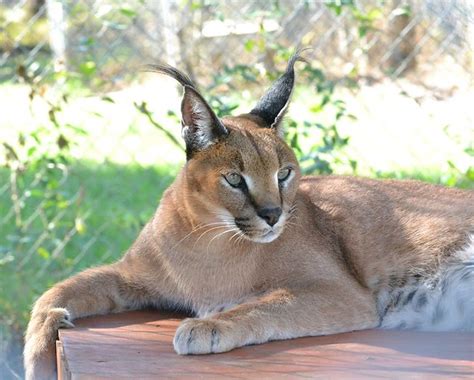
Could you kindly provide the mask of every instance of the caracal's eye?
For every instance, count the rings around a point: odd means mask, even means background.
[[[236,188],[242,185],[243,183],[243,179],[241,175],[237,173],[234,172],[224,175],[224,177],[229,184],[233,187],[237,187]]]
[[[278,180],[279,182],[283,182],[283,181],[287,180],[291,173],[291,169],[289,168],[282,168],[284,169],[280,169],[278,173]]]

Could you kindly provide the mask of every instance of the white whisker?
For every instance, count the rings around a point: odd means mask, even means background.
[[[228,228],[230,226],[226,223],[223,223],[219,226],[217,226],[209,229],[205,231],[196,239],[194,243],[193,248],[194,249],[196,245],[202,237],[208,233],[213,231],[216,230],[224,228]]]
[[[208,244],[207,248],[207,252],[209,252],[209,249],[212,242],[217,238],[227,233],[236,231],[238,229],[236,228],[231,228],[218,234],[211,239]]]
[[[214,222],[210,223],[204,224],[199,224],[194,228],[186,235],[176,243],[174,247],[170,250],[173,251],[182,243],[193,234],[204,228],[205,228],[216,225],[221,225],[224,223],[222,222]]]
[[[238,230],[233,234],[229,240],[230,243],[232,243],[232,241],[234,238],[238,238],[242,233],[240,229],[236,229]],[[237,242],[237,239],[236,240]]]

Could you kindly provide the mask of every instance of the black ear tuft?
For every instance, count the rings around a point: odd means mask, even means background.
[[[184,93],[181,105],[182,121],[182,135],[186,144],[186,149],[188,160],[196,151],[200,151],[211,145],[219,139],[228,135],[228,131],[203,98],[193,87],[185,86]]]
[[[300,55],[305,49],[298,49],[289,61],[285,73],[273,83],[269,90],[265,93],[250,112],[250,113],[259,117],[271,128],[273,128],[278,131],[278,127],[284,115],[289,103],[295,80],[294,65],[296,61],[305,61]]]
[[[180,83],[183,87],[188,86],[193,88],[197,88],[192,81],[186,74],[171,66],[165,63],[161,63],[155,64],[148,64],[143,66],[142,70],[148,72],[154,72],[164,74],[171,77]]]
[[[188,76],[172,66],[162,63],[154,65],[145,65],[144,71],[158,72],[170,76],[179,82],[184,88],[184,93],[181,105],[182,121],[182,135],[186,145],[186,151],[187,159],[190,159],[196,152],[204,149],[211,145],[219,139],[227,135],[228,131],[198,91],[192,81]]]

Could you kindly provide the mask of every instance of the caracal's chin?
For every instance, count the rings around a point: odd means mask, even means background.
[[[284,229],[285,225],[284,219],[282,220],[272,227],[266,226],[268,227],[263,228],[257,232],[250,233],[245,231],[242,231],[244,237],[248,240],[258,243],[269,243],[277,239],[282,233]]]
[[[281,232],[276,232],[272,230],[271,230],[266,233],[260,236],[251,236],[245,235],[247,239],[257,243],[269,243],[275,240],[280,236]]]

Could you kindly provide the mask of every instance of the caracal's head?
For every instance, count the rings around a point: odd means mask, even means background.
[[[267,243],[277,239],[282,232],[293,210],[293,206],[300,176],[300,170],[294,153],[282,139],[282,131],[281,122],[288,105],[294,82],[294,64],[299,58],[296,53],[289,62],[285,74],[276,81],[249,113],[234,117],[218,118],[187,76],[172,67],[165,65],[149,66],[152,70],[167,74],[178,80],[185,87],[181,110],[182,114],[182,135],[186,145],[187,162],[183,172],[186,206],[195,219],[195,223],[206,226],[230,238],[240,236],[254,242]]]

